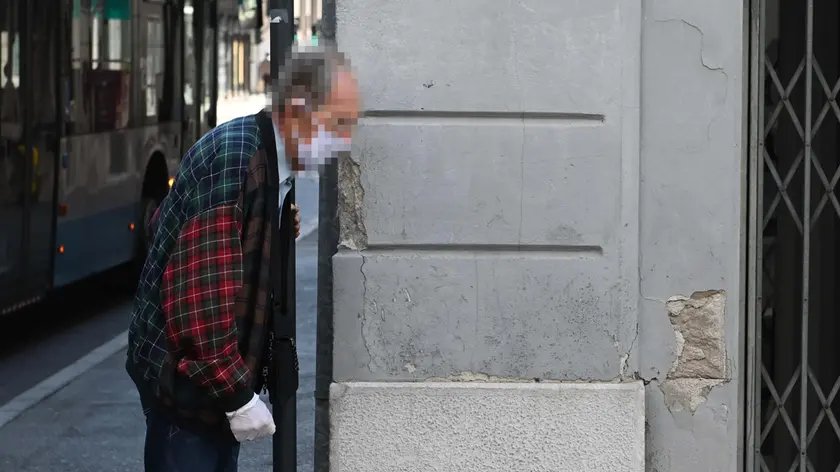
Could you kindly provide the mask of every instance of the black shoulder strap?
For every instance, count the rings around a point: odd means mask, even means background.
[[[273,371],[270,388],[273,405],[277,394],[280,400],[296,396],[299,369],[295,341],[296,332],[295,293],[294,221],[291,206],[294,201],[294,183],[281,206],[283,210],[279,211],[279,173],[273,127],[270,115],[264,110],[255,115],[259,128],[261,140],[267,156],[266,165],[269,171],[268,202],[266,210],[270,219],[271,245],[269,275],[270,285],[269,321],[274,341],[271,346],[273,365],[268,367]]]
[[[260,137],[266,156],[266,166],[268,170],[267,183],[268,195],[265,216],[270,219],[271,243],[271,264],[269,268],[270,280],[272,284],[270,294],[285,293],[283,282],[284,274],[282,261],[283,257],[281,248],[285,246],[282,232],[277,229],[281,227],[280,213],[276,210],[280,208],[279,199],[279,173],[276,152],[276,146],[271,118],[267,112],[261,111],[255,115],[259,129]]]

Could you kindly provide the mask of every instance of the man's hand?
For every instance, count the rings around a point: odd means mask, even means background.
[[[273,435],[276,429],[271,413],[256,393],[252,400],[236,411],[226,413],[229,421],[231,430],[235,438],[238,442],[249,441]]]
[[[292,207],[293,213],[294,211],[295,219],[294,217],[295,222],[296,238],[300,236],[300,225],[301,221],[299,213],[299,207],[297,204],[293,204]]]

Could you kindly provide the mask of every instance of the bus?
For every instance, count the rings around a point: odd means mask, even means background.
[[[147,240],[145,225],[167,193],[181,156],[201,135],[215,125],[218,79],[218,39],[215,1],[204,0],[3,0],[0,4],[0,316],[37,301],[55,289],[145,257]]]

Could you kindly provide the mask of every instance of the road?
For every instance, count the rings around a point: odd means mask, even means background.
[[[124,370],[125,349],[92,361],[91,357],[121,337],[127,326],[133,288],[117,282],[122,271],[116,270],[61,291],[43,302],[15,315],[0,318],[3,328],[0,332],[0,472],[18,472],[133,471],[142,470],[142,451],[145,428],[135,389]],[[298,399],[298,472],[313,471],[314,383],[316,341],[317,236],[318,178],[299,178],[296,184],[296,199],[301,208],[303,237],[297,243],[297,283],[298,343],[301,377]],[[269,471],[271,463],[271,440],[243,445],[240,463],[241,472]],[[261,106],[261,97],[246,99],[220,105],[220,122],[255,111]],[[62,386],[35,404],[7,422],[3,418],[30,399],[43,396],[45,386]]]
[[[0,471],[18,472],[133,471],[142,470],[142,455],[144,424],[135,388],[124,370],[125,350],[121,349],[15,419],[0,428]],[[46,331],[29,326],[20,336],[4,329],[1,340],[4,348],[0,357],[0,405],[51,375],[101,342],[119,334],[124,329],[130,307],[127,292],[111,291],[92,305],[88,300],[97,300],[92,296],[105,281],[97,280],[78,288],[61,300],[47,302],[11,322],[19,324],[39,318],[47,325]],[[313,468],[315,337],[316,330],[317,236],[313,234],[297,243],[298,280],[297,284],[298,344],[301,369],[301,379],[298,397],[298,472],[311,472]],[[271,462],[271,441],[265,440],[243,445],[240,466],[242,472],[269,471]]]

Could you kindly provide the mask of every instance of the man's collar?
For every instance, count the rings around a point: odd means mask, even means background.
[[[273,123],[273,129],[276,146],[279,181],[283,183],[286,179],[293,178],[293,173],[288,162],[288,159],[286,155],[286,151],[283,137],[279,133],[277,125]]]

